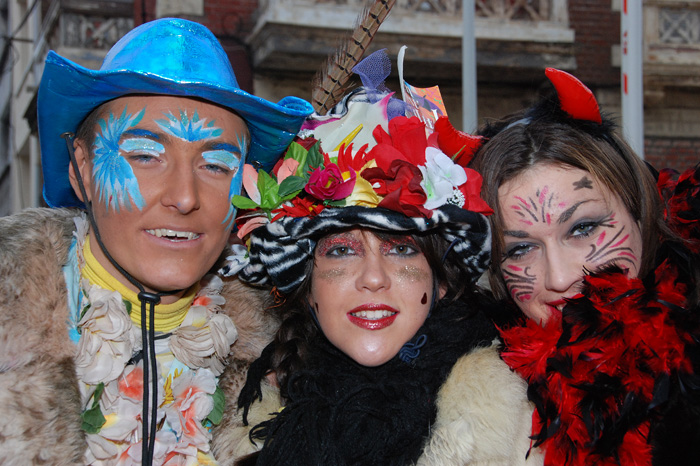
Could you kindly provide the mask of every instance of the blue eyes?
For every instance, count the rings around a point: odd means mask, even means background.
[[[574,237],[579,237],[584,238],[590,236],[601,223],[597,221],[588,221],[586,222],[581,222],[575,225],[570,231],[570,235]]]

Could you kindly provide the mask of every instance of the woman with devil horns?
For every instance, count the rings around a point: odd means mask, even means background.
[[[545,70],[557,92],[522,112],[486,126],[481,132],[488,140],[471,165],[484,176],[482,195],[496,212],[490,219],[494,231],[490,280],[496,296],[508,301],[516,312],[501,323],[504,361],[529,383],[528,397],[535,406],[533,417],[533,446],[544,452],[546,465],[616,464],[633,465],[696,464],[700,454],[700,347],[700,289],[700,167],[680,175],[671,171],[653,172],[614,131],[614,124],[601,114],[592,92],[573,76],[556,69]]]

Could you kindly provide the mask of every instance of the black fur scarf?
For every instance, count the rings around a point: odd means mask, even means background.
[[[438,305],[412,340],[417,343],[423,334],[427,337],[416,358],[407,363],[397,356],[382,366],[372,368],[359,365],[337,349],[321,335],[312,344],[313,350],[307,368],[290,377],[287,389],[289,396],[284,409],[272,419],[255,427],[251,433],[252,438],[265,440],[264,446],[257,459],[257,465],[404,465],[414,463],[420,455],[436,416],[435,402],[438,391],[457,359],[475,347],[488,346],[496,335],[495,328],[483,312],[469,310],[463,302],[446,306]],[[259,394],[259,380],[250,380],[250,376],[239,400],[239,407],[248,407]]]

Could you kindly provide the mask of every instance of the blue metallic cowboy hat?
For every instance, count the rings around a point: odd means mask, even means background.
[[[112,47],[99,70],[90,70],[64,58],[52,51],[48,54],[38,94],[38,119],[44,180],[44,198],[50,207],[83,207],[73,190],[68,179],[69,155],[65,141],[61,136],[65,131],[75,133],[80,123],[93,109],[110,100],[132,94],[157,94],[199,98],[231,109],[245,120],[251,135],[251,144],[247,162],[255,161],[270,169],[298,131],[306,116],[313,112],[311,105],[300,98],[286,97],[276,104],[250,94],[240,89],[227,55],[214,35],[205,27],[197,23],[181,19],[166,18],[143,24],[129,32]]]

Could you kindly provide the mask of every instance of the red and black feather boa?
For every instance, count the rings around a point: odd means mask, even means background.
[[[582,293],[569,301],[560,314],[556,314],[542,327],[531,321],[500,331],[505,345],[501,356],[505,362],[528,382],[528,396],[535,406],[533,417],[533,446],[544,448],[546,465],[626,465],[677,464],[686,464],[682,458],[692,458],[700,448],[700,386],[697,379],[700,368],[700,310],[696,303],[688,303],[688,290],[698,286],[683,264],[698,263],[700,247],[700,166],[676,178],[669,172],[662,172],[659,181],[660,192],[667,205],[667,222],[687,243],[661,248],[662,258],[653,272],[643,279],[629,279],[622,270],[609,270],[585,276]]]

